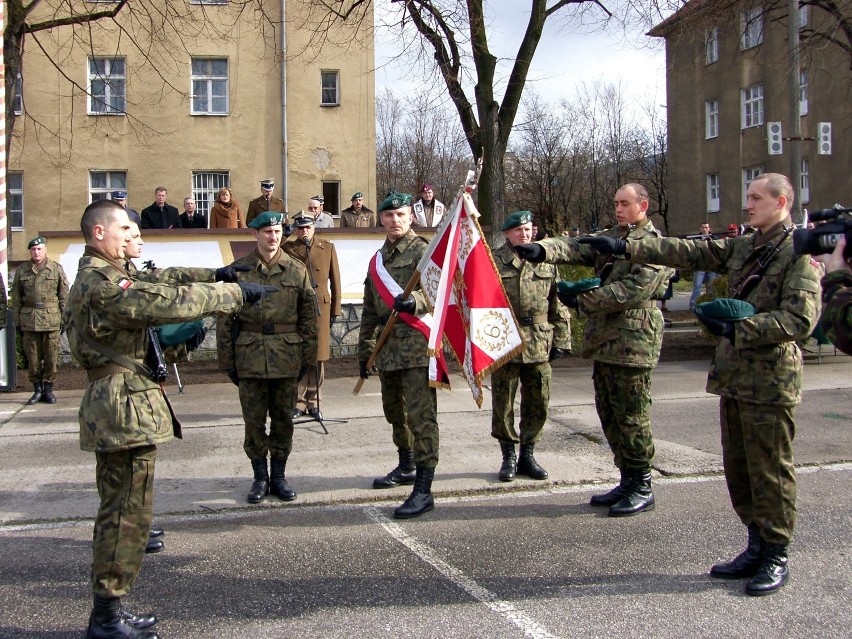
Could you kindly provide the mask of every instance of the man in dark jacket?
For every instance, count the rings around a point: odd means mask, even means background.
[[[142,229],[167,229],[182,228],[182,224],[179,213],[176,207],[170,205],[166,203],[167,193],[167,189],[161,185],[155,188],[155,202],[141,211]]]
[[[196,202],[192,196],[187,196],[184,200],[184,212],[180,214],[180,219],[182,228],[195,228],[204,229],[208,228],[206,216],[203,213],[196,210]]]

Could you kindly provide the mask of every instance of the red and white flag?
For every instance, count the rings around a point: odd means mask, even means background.
[[[469,193],[465,191],[458,196],[449,215],[445,217],[419,266],[422,289],[434,310],[428,341],[430,360],[430,385],[434,387],[446,386],[439,377],[432,375],[440,369],[435,364],[441,361],[443,337],[447,341],[459,362],[479,408],[483,403],[481,380],[508,360],[522,348],[522,338],[490,251],[477,220],[479,215]]]

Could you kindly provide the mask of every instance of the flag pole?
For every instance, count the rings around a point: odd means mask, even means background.
[[[445,229],[449,226],[453,217],[458,214],[463,195],[470,192],[476,187],[482,168],[482,161],[480,157],[475,171],[469,171],[466,181],[460,188],[454,200],[451,215],[445,216],[433,236],[417,268],[412,275],[402,294],[404,298],[409,297],[419,281],[422,270],[441,238]],[[393,310],[389,319],[385,325],[367,362],[368,372],[373,366],[378,354],[385,344],[399,316],[397,311]],[[366,380],[360,376],[352,393],[357,396]]]

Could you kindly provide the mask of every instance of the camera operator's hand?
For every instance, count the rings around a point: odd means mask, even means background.
[[[229,369],[225,372],[230,381],[235,385],[239,386],[239,377],[237,373],[236,369]]]
[[[595,236],[593,237],[582,237],[577,240],[578,243],[588,245],[597,252],[606,255],[615,255],[617,256],[626,254],[627,242],[624,240],[603,236]]]
[[[511,247],[520,258],[533,263],[539,263],[544,262],[546,255],[545,249],[541,245],[533,243],[528,244],[521,244]]]
[[[272,286],[255,284],[256,283],[240,282],[238,284],[242,290],[244,304],[251,305],[257,304],[259,302],[269,293],[278,291],[278,289]]]
[[[245,265],[227,265],[229,266],[221,267],[216,269],[215,280],[217,282],[222,282],[235,283],[239,281],[237,273],[242,272],[248,272],[252,270],[252,267]]]
[[[735,324],[733,321],[723,320],[712,318],[702,314],[700,315],[696,313],[697,317],[708,330],[712,334],[716,336],[724,337],[730,340],[733,345],[735,336]]]
[[[367,366],[368,361],[359,361],[359,376],[364,379],[368,379],[370,377],[370,373]]]
[[[185,342],[187,352],[191,352],[195,350],[203,343],[205,338],[208,331],[206,327],[202,326],[198,331]]]
[[[567,351],[561,348],[553,346],[549,352],[548,362],[551,362],[564,356]]]
[[[416,309],[416,301],[412,295],[406,298],[401,294],[394,298],[393,309],[399,313],[404,313],[413,314]]]
[[[838,240],[834,250],[831,254],[823,256],[816,256],[814,257],[825,264],[826,273],[842,270],[852,271],[852,267],[844,255],[844,251],[846,246],[846,241],[845,236],[841,235]],[[820,260],[819,257],[824,258]]]

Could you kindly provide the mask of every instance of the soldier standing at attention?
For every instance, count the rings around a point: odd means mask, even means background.
[[[270,211],[273,212],[279,212],[283,214],[283,219],[282,224],[286,225],[288,221],[284,201],[272,194],[275,186],[273,179],[267,179],[260,182],[261,188],[261,195],[250,201],[247,211],[245,220],[246,226],[250,226],[249,223],[262,213]]]
[[[257,243],[256,249],[235,262],[233,266],[248,266],[250,270],[239,275],[241,281],[274,286],[279,290],[267,298],[263,304],[243,309],[236,315],[220,315],[217,325],[217,346],[219,366],[238,387],[245,428],[244,449],[252,464],[254,480],[247,497],[248,503],[259,503],[268,494],[277,495],[281,501],[293,501],[297,496],[285,479],[286,464],[292,449],[293,431],[292,413],[296,402],[298,381],[317,360],[317,314],[316,297],[305,268],[281,249],[285,216],[279,212],[263,212],[248,225]],[[267,414],[270,420],[269,433],[266,432]],[[271,477],[266,463],[270,457]]]
[[[351,201],[351,206],[345,209],[341,213],[341,227],[352,227],[369,228],[377,226],[377,222],[376,213],[363,205],[363,195],[360,191],[353,194]]]
[[[534,457],[534,449],[546,421],[550,395],[551,369],[550,362],[564,355],[571,347],[569,316],[567,310],[558,300],[556,287],[558,278],[556,267],[549,265],[533,265],[522,260],[511,250],[515,245],[529,243],[532,238],[532,214],[528,211],[518,211],[508,216],[501,228],[507,242],[492,253],[509,301],[520,324],[524,347],[522,351],[492,374],[492,436],[500,442],[503,460],[498,476],[501,481],[512,481],[517,473],[540,481],[548,477],[547,471],[538,464]],[[521,388],[519,435],[514,425],[514,403],[519,384]],[[515,445],[520,441],[520,458],[516,457]]]
[[[434,509],[431,487],[438,460],[439,437],[436,389],[429,386],[428,343],[425,335],[413,325],[416,316],[430,311],[425,296],[418,290],[405,299],[402,293],[415,271],[428,243],[411,230],[412,214],[410,194],[391,192],[379,207],[379,215],[387,234],[385,243],[373,259],[364,286],[364,298],[358,350],[360,376],[365,379],[369,377],[367,362],[375,346],[376,333],[388,320],[395,309],[400,315],[387,342],[377,356],[376,365],[379,371],[384,415],[392,427],[393,441],[398,450],[399,464],[387,476],[374,480],[373,488],[385,488],[414,483],[412,494],[393,512],[396,518],[412,518]]]
[[[621,474],[620,484],[605,494],[592,496],[592,506],[609,506],[608,514],[613,517],[634,515],[654,507],[651,479],[651,467],[655,451],[650,422],[652,371],[659,358],[663,332],[663,317],[655,301],[664,295],[673,270],[662,266],[633,264],[599,255],[590,247],[580,243],[582,238],[559,237],[516,247],[517,254],[530,262],[571,263],[593,266],[601,282],[601,287],[562,300],[587,317],[581,356],[593,359],[593,378],[596,406],[603,430]],[[661,237],[647,216],[649,201],[646,189],[638,184],[626,184],[617,191],[614,200],[617,225],[601,235],[620,238]]]
[[[26,403],[30,406],[40,401],[53,405],[57,400],[53,391],[58,368],[62,317],[69,289],[66,275],[63,266],[47,257],[46,239],[40,236],[31,240],[28,244],[31,260],[17,268],[12,289],[12,303],[14,323],[22,332],[23,349],[28,362],[29,381],[33,384],[34,392]]]
[[[157,445],[181,433],[161,386],[149,376],[151,371],[142,363],[149,341],[147,327],[198,319],[215,312],[236,312],[244,303],[257,303],[268,291],[252,284],[196,284],[177,286],[136,281],[125,268],[126,248],[131,241],[129,219],[124,208],[109,200],[98,200],[87,207],[80,222],[86,244],[65,316],[69,323],[68,338],[71,354],[87,372],[89,381],[79,406],[80,449],[96,453],[96,480],[100,502],[93,533],[91,578],[94,600],[87,633],[87,639],[159,639],[157,632],[146,630],[158,622],[154,614],[137,615],[122,608],[120,598],[129,593],[141,567],[153,515],[153,485]]]
[[[800,400],[803,360],[796,342],[810,336],[820,316],[819,273],[807,256],[793,254],[791,210],[795,193],[789,179],[782,174],[764,173],[753,180],[747,189],[748,224],[758,232],[725,240],[680,240],[673,238],[637,241],[589,238],[582,240],[599,250],[639,263],[650,262],[727,274],[730,297],[750,303],[755,313],[736,321],[698,316],[713,334],[721,337],[709,373],[707,391],[720,396],[721,438],[725,475],[732,504],[748,532],[748,547],[730,562],[713,565],[710,576],[726,579],[749,578],[745,590],[748,595],[768,595],[778,590],[788,580],[787,554],[796,519],[796,487],[792,445],[795,429],[795,408]],[[759,259],[768,265],[762,272],[754,267]]]
[[[306,266],[310,266],[309,278],[317,296],[319,307],[317,360],[309,365],[307,373],[299,380],[297,402],[292,414],[294,419],[307,413],[316,420],[323,421],[319,407],[322,397],[321,391],[324,380],[324,362],[330,358],[330,329],[335,317],[341,315],[341,284],[337,254],[333,243],[314,237],[314,220],[312,216],[298,216],[294,220],[296,240],[282,243],[283,251]]]

